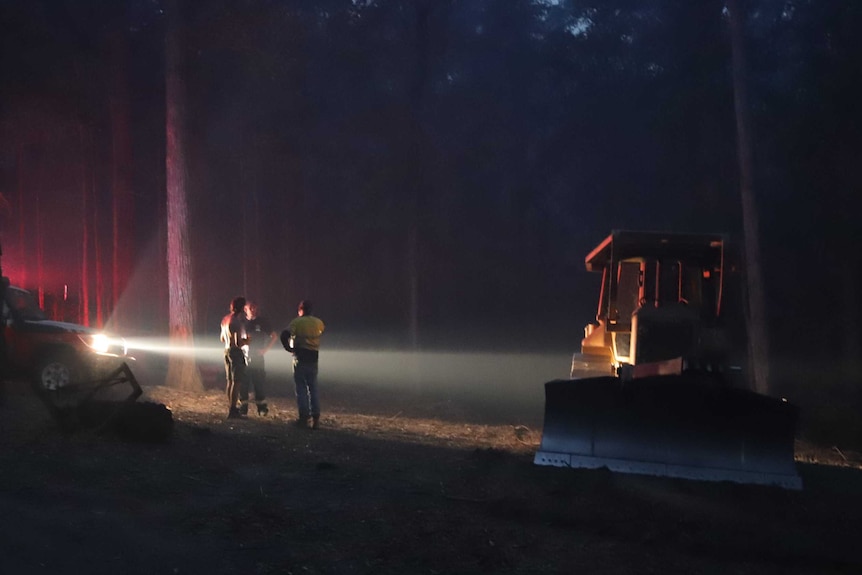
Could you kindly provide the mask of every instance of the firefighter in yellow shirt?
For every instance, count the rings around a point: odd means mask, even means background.
[[[309,425],[309,418],[311,418],[311,429],[319,428],[320,410],[317,382],[320,337],[323,333],[325,327],[323,321],[312,315],[312,303],[308,300],[302,300],[298,306],[298,315],[281,334],[281,340],[284,347],[293,354],[294,379],[298,411],[297,425],[306,429]]]

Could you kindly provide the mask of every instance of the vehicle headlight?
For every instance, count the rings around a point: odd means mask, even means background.
[[[121,338],[113,338],[103,333],[80,335],[81,340],[96,353],[103,354],[111,353],[118,355],[126,355],[127,349],[125,340]]]
[[[98,353],[107,353],[109,349],[110,345],[109,339],[106,335],[102,334],[95,334],[90,337],[89,345],[92,349]]]

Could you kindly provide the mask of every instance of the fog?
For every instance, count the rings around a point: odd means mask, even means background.
[[[429,350],[361,349],[327,345],[324,340],[320,354],[319,383],[324,387],[329,384],[364,389],[384,390],[394,395],[403,395],[405,401],[414,401],[418,398],[435,402],[453,402],[460,414],[473,412],[477,419],[516,423],[541,421],[544,405],[544,382],[568,377],[571,355],[563,352],[544,353],[511,351]],[[169,353],[194,355],[208,387],[224,387],[223,347],[205,342],[192,348],[172,348],[165,339],[128,339],[131,355],[138,357],[134,371],[144,384],[161,384]],[[266,355],[267,385],[269,394],[276,396],[293,395],[292,356],[277,344]]]
[[[399,2],[109,2],[78,0],[73,11],[63,2],[2,2],[0,66],[0,222],[4,273],[14,285],[37,291],[53,317],[109,330],[125,337],[166,336],[174,326],[169,311],[167,176],[167,109],[166,69],[182,69],[184,192],[190,245],[180,254],[190,265],[188,304],[197,344],[192,350],[207,373],[221,371],[218,325],[235,295],[253,299],[278,331],[293,318],[298,300],[311,298],[326,326],[320,382],[435,394],[473,405],[532,409],[542,403],[542,382],[565,376],[585,324],[593,319],[601,277],[584,270],[584,257],[614,229],[726,233],[741,247],[748,239],[766,291],[762,309],[778,383],[819,395],[837,382],[818,371],[841,365],[840,406],[855,417],[862,392],[844,401],[862,353],[862,307],[858,302],[862,231],[855,217],[860,175],[852,166],[860,148],[858,78],[862,11],[847,2],[789,3],[759,0],[745,7],[749,132],[755,155],[749,179],[740,174],[737,104],[726,6],[721,2],[647,2],[600,10],[582,3],[525,1]],[[164,384],[166,346],[142,341],[137,371],[149,383]],[[740,182],[748,179],[760,236],[744,237]],[[270,354],[271,375],[290,389],[289,356],[279,348]],[[177,54],[165,53],[168,30],[181,31]],[[814,377],[789,367],[805,356]]]

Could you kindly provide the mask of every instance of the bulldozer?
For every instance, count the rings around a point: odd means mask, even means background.
[[[592,469],[605,468],[614,472],[709,481],[770,485],[793,490],[803,489],[795,466],[794,445],[798,408],[786,400],[753,392],[750,385],[743,272],[738,252],[727,234],[700,234],[616,230],[599,243],[585,258],[586,271],[602,274],[596,319],[585,327],[580,351],[573,355],[569,379],[545,382],[545,407],[542,440],[533,462],[538,465]]]

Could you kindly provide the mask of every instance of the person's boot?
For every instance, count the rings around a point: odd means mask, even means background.
[[[315,430],[319,429],[319,414],[318,416],[314,416],[313,415],[311,429]]]
[[[247,401],[243,401],[242,403],[241,401],[239,408],[239,412],[241,416],[247,416],[248,414],[248,403]]]
[[[300,416],[296,421],[296,426],[300,428],[307,428],[309,427],[308,422],[308,418],[306,417]]]
[[[230,407],[228,415],[228,419],[238,419],[243,417],[240,412],[240,410],[236,407]]]
[[[268,407],[266,402],[261,402],[257,403],[257,411],[259,416],[266,416],[268,413]]]

